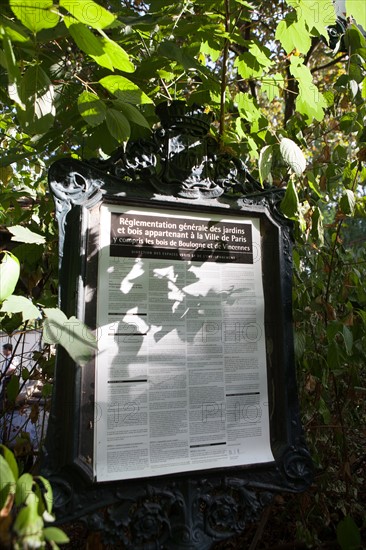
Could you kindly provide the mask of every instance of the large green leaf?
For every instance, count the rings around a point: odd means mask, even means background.
[[[366,29],[366,3],[361,0],[345,0],[346,8],[346,12],[347,16],[351,16],[355,19],[358,24],[362,26],[365,31]]]
[[[69,539],[67,535],[60,529],[56,527],[48,527],[43,530],[43,534],[45,538],[45,540],[50,541],[48,542],[52,541],[57,544],[64,544],[69,542]]]
[[[40,548],[43,535],[43,519],[39,516],[37,508],[38,504],[38,499],[34,493],[30,492],[27,497],[26,502],[26,506],[20,509],[15,519],[13,527],[15,532],[22,541],[24,548]]]
[[[278,24],[275,36],[277,40],[279,40],[281,44],[287,53],[291,53],[293,50],[297,50],[305,55],[311,47],[311,38],[303,20],[298,21],[294,18],[292,13]]]
[[[0,512],[5,504],[9,495],[15,493],[15,484],[16,480],[12,470],[6,459],[0,453],[0,481],[1,479],[0,488]]]
[[[9,0],[10,6],[13,12],[23,25],[35,33],[43,29],[51,28],[56,26],[59,20],[59,16],[57,13],[52,0]]]
[[[25,243],[30,244],[45,244],[45,237],[34,232],[29,229],[29,228],[18,225],[14,226],[10,226],[7,228],[13,235],[11,239],[13,241]]]
[[[283,159],[296,175],[301,175],[305,171],[306,165],[306,161],[305,157],[303,153],[296,143],[290,139],[286,138],[282,138],[280,145],[280,151]]]
[[[33,479],[32,475],[28,473],[25,473],[17,480],[15,498],[15,502],[16,506],[19,506],[25,502],[33,487]]]
[[[45,308],[44,311],[46,318],[44,322],[44,342],[50,344],[59,344],[64,347],[75,362],[81,366],[87,363],[96,347],[96,341],[94,336],[88,328],[81,321],[74,317],[69,318],[60,310],[56,308]]]
[[[5,252],[5,254],[0,264],[0,302],[1,302],[10,296],[14,291],[19,278],[20,272],[20,266],[19,261],[14,255],[9,252]]]
[[[352,216],[354,212],[355,208],[356,200],[355,195],[353,191],[349,189],[345,189],[343,192],[339,202],[340,208],[343,214]]]
[[[102,29],[112,24],[115,20],[116,16],[111,13],[99,4],[91,0],[60,0],[60,6],[65,9],[75,18],[80,22],[95,29]]]
[[[122,76],[116,75],[111,75],[103,78],[99,80],[100,84],[119,99],[125,102],[133,104],[140,104],[153,103],[151,99],[135,84],[128,79]]]
[[[262,148],[260,152],[258,164],[260,179],[262,185],[267,179],[271,173],[273,154],[273,145],[269,145]]]
[[[4,60],[6,65],[8,80],[8,92],[10,99],[18,104],[20,108],[24,109],[25,106],[20,96],[21,75],[15,56],[12,45],[11,39],[5,31],[0,28],[0,34],[3,38],[4,56]]]
[[[117,109],[121,111],[129,121],[140,126],[150,129],[150,125],[146,119],[138,109],[134,106],[128,103],[124,103],[119,100],[115,100],[114,103]]]
[[[100,38],[101,42],[104,53],[102,57],[105,59],[105,63],[111,63],[114,68],[124,72],[130,73],[134,72],[135,68],[133,64],[130,60],[128,55],[124,49],[118,44],[114,41],[108,38]],[[103,66],[103,63],[100,63],[101,59],[96,56],[92,56],[99,64]]]
[[[7,462],[13,474],[15,480],[18,480],[19,472],[19,470],[18,465],[13,453],[9,448],[2,444],[0,446],[0,452],[3,456]]]
[[[336,16],[334,3],[330,0],[317,0],[317,2],[309,2],[309,0],[287,0],[287,3],[296,10],[298,20],[307,26],[308,31],[316,34],[316,32],[323,36],[328,41],[328,36],[327,27],[334,24],[336,21]]]
[[[286,190],[285,195],[281,203],[281,210],[285,216],[291,219],[296,219],[299,209],[300,204],[297,192],[293,181],[291,179],[287,186]]]
[[[11,295],[4,301],[1,308],[1,312],[10,314],[17,313],[21,313],[22,315],[23,321],[38,319],[40,316],[40,312],[36,306],[28,299],[23,296],[19,296]]]
[[[97,126],[105,120],[106,114],[107,109],[105,103],[95,94],[87,91],[83,91],[78,98],[78,108],[81,115],[86,121],[89,125],[93,126]]]
[[[102,56],[104,52],[102,43],[84,24],[77,21],[73,18],[69,17],[64,17],[64,21],[72,37],[79,48],[86,53],[97,57]]]
[[[26,107],[24,111],[18,110],[18,117],[20,121],[27,133],[36,134],[45,133],[53,124],[56,112],[54,103],[55,99],[55,95],[53,86],[48,76],[41,66],[37,64],[27,69],[23,77],[20,88],[20,95]]]
[[[340,521],[337,527],[337,541],[340,546],[341,550],[357,550],[361,548],[361,534],[359,529],[354,520],[350,516],[346,516],[342,521]]]
[[[106,116],[106,122],[108,129],[113,137],[119,142],[124,142],[128,140],[130,136],[130,126],[128,121],[124,115],[120,112],[115,109],[108,109]]]

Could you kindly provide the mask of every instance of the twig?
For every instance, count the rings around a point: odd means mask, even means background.
[[[255,550],[259,541],[262,538],[264,530],[273,508],[273,504],[270,504],[269,506],[265,508],[264,512],[263,512],[257,529],[253,539],[248,550]]]

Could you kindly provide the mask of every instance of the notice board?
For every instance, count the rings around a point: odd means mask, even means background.
[[[82,516],[94,527],[132,550],[149,547],[207,549],[215,542],[243,530],[249,521],[255,520],[276,491],[303,492],[312,481],[312,463],[303,435],[297,396],[291,304],[292,283],[291,224],[279,211],[283,190],[261,186],[253,179],[242,162],[221,151],[208,135],[209,122],[203,109],[174,105],[161,107],[162,128],[147,140],[129,144],[105,161],[58,160],[48,172],[60,233],[60,307],[68,317],[77,316],[94,332],[99,347],[86,366],[76,365],[61,347],[58,351],[54,392],[43,473],[50,478],[56,497],[56,512],[63,522]]]
[[[270,445],[263,288],[260,255],[260,231],[258,219],[159,210],[103,206],[101,212],[101,234],[97,299],[98,353],[96,363],[96,402],[98,406],[98,420],[95,424],[95,474],[97,481],[104,481],[252,464],[273,461]]]

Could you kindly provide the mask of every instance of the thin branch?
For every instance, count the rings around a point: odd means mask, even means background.
[[[341,61],[348,56],[348,52],[346,52],[326,64],[319,66],[320,67],[315,67],[310,70],[312,74],[323,69],[325,69],[336,64]]]

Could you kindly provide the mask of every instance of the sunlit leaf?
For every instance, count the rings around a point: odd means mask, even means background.
[[[0,446],[0,452],[4,457],[8,464],[13,474],[15,480],[17,480],[19,475],[19,470],[18,465],[13,453],[9,448],[2,444]]]
[[[82,365],[87,363],[96,347],[96,341],[94,336],[88,328],[81,321],[74,317],[69,318],[60,310],[56,308],[46,308],[43,310],[46,317],[44,324],[44,342],[50,344],[59,344],[64,347],[69,354],[76,363]]]
[[[125,102],[134,104],[138,104],[153,103],[152,101],[138,86],[128,79],[122,76],[116,75],[111,75],[103,78],[99,80],[100,84],[119,99]]]
[[[93,126],[97,126],[105,120],[106,114],[107,109],[105,103],[95,94],[87,91],[83,91],[78,98],[78,108],[81,115],[86,121],[89,125]]]
[[[340,208],[343,214],[348,215],[353,215],[355,208],[356,200],[355,195],[353,191],[349,189],[345,189],[343,192],[339,202]]]
[[[306,161],[305,157],[303,153],[296,143],[290,139],[286,138],[282,138],[280,145],[280,151],[283,159],[286,163],[296,175],[301,175],[305,171],[306,165]]]
[[[18,111],[18,117],[26,131],[33,134],[40,133],[45,133],[53,124],[56,112],[54,101],[55,97],[54,88],[48,76],[41,66],[37,64],[28,68],[23,77],[20,88],[20,95],[26,107],[24,111]]]
[[[362,1],[358,0],[345,0],[346,10],[346,15],[351,16],[355,19],[357,23],[363,27],[366,31],[366,3]]]
[[[46,527],[43,531],[44,536],[46,541],[52,541],[57,544],[64,544],[69,542],[69,538],[68,537],[62,530],[56,527]]]
[[[99,4],[91,0],[60,0],[60,6],[67,10],[69,14],[82,23],[96,29],[102,29],[112,24],[115,20],[116,16],[111,13]]]
[[[273,145],[269,145],[262,148],[260,152],[258,165],[261,183],[267,180],[268,177],[271,173],[273,154]]]
[[[28,299],[23,296],[10,295],[3,303],[0,311],[9,314],[18,313],[22,314],[23,321],[38,319],[40,316],[40,312],[36,306]]]
[[[34,232],[29,229],[29,228],[18,225],[14,226],[9,226],[8,229],[13,235],[11,239],[13,241],[31,244],[45,244],[45,237]]]
[[[0,264],[0,302],[1,302],[10,296],[14,291],[19,278],[20,272],[20,266],[19,261],[14,255],[9,252],[5,252],[5,254]]]
[[[13,12],[23,25],[35,33],[43,29],[52,28],[56,26],[59,20],[59,16],[54,8],[52,0],[37,0],[36,2],[33,0],[9,0],[10,6]]]
[[[278,24],[275,37],[279,40],[282,46],[287,53],[291,53],[293,50],[297,50],[305,55],[311,47],[311,38],[303,20],[298,21],[290,14]]]

